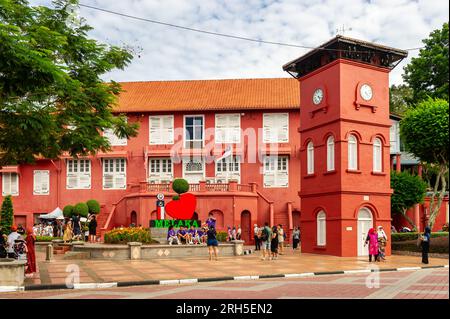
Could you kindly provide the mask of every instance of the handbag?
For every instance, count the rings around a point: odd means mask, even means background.
[[[417,246],[420,247],[422,243],[423,239],[423,236],[421,235],[419,235],[417,239]]]

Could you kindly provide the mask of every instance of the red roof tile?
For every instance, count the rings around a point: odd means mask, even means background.
[[[123,91],[119,98],[118,103],[113,109],[117,112],[176,111],[199,110],[231,110],[254,109],[286,109],[299,108],[300,100],[300,90],[298,80],[291,78],[264,78],[261,79],[202,80],[176,81],[121,82]]]

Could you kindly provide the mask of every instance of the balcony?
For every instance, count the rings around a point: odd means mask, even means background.
[[[256,196],[257,188],[256,183],[244,184],[238,184],[237,181],[230,181],[227,183],[208,183],[205,181],[201,181],[198,183],[193,183],[189,184],[189,192],[194,193],[202,194],[207,193],[222,193],[226,192],[233,193],[254,193]],[[140,193],[155,193],[153,194],[161,193],[174,194],[172,187],[172,183],[161,183],[157,184],[145,182],[140,182]]]

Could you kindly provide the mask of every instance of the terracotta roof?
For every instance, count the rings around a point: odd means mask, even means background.
[[[299,108],[300,100],[300,93],[299,82],[292,78],[266,78],[261,79],[202,80],[176,81],[121,82],[123,92],[121,93],[117,104],[114,108],[114,112],[133,112],[166,111],[207,110],[232,110],[255,109],[286,109]]]

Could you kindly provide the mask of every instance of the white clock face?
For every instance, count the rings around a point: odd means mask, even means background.
[[[313,103],[316,105],[320,104],[323,98],[323,94],[324,96],[322,89],[317,89],[314,91],[313,98]]]
[[[373,93],[372,89],[369,85],[365,84],[361,86],[360,91],[361,96],[364,100],[368,101],[372,99]]]

